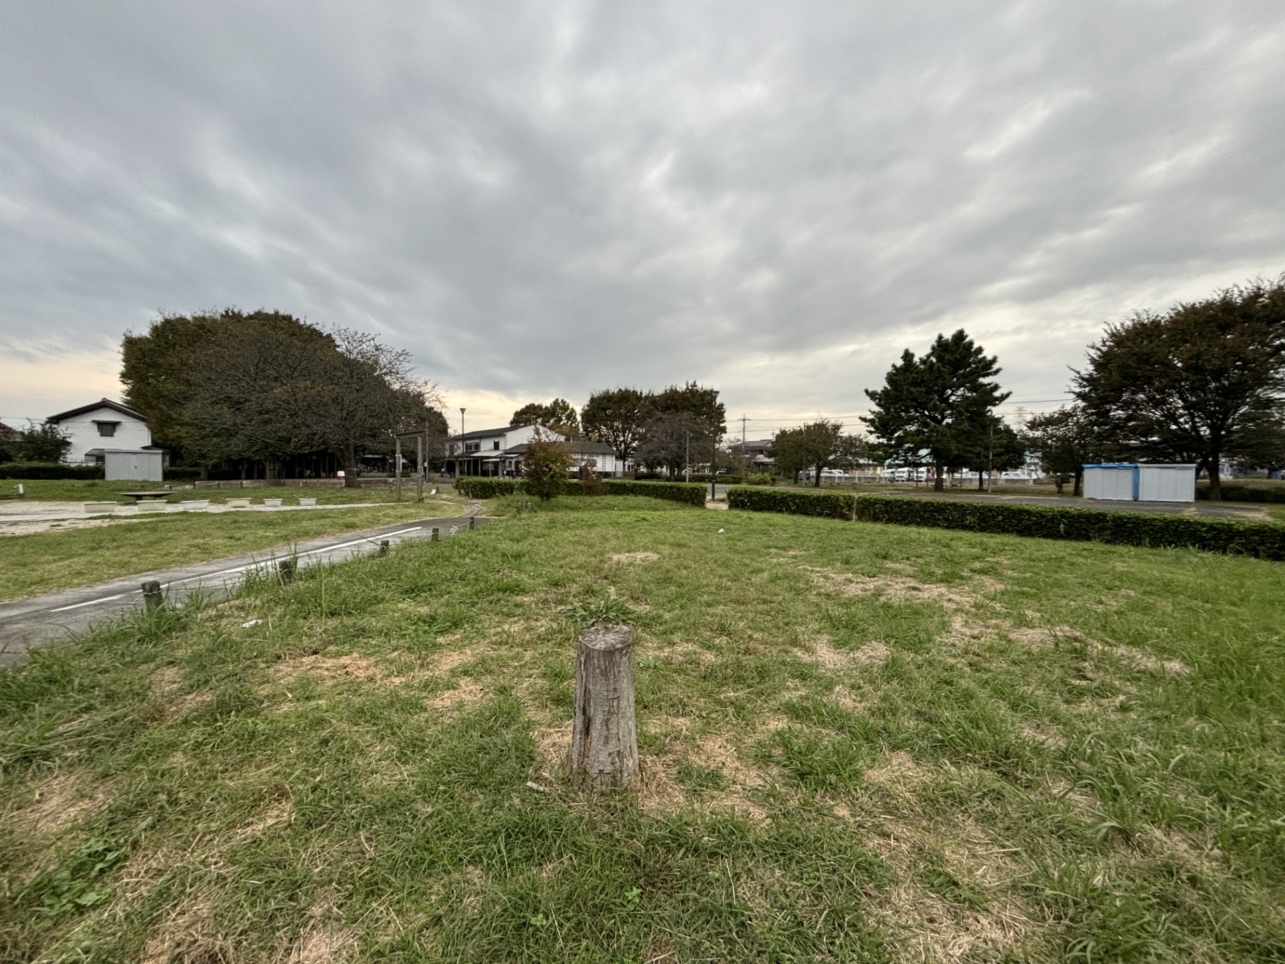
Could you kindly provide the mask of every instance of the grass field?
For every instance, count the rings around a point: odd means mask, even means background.
[[[292,585],[256,584],[219,606],[156,614],[0,675],[0,960],[172,962],[293,961],[1280,961],[1285,955],[1285,650],[1281,636],[1282,565],[1246,559],[676,507],[630,497],[498,502],[499,522],[466,536],[303,575]],[[597,796],[568,783],[561,762],[570,738],[576,632],[596,619],[635,626],[642,788]]]
[[[407,503],[328,511],[229,513],[212,514],[180,513],[105,519],[95,527],[0,537],[0,602],[44,592],[89,584],[124,575],[232,556],[315,537],[387,525],[401,520],[461,514],[461,504],[437,500],[416,504],[413,499]]]
[[[282,498],[291,504],[299,497],[316,497],[319,504],[379,503],[395,501],[395,490],[390,487],[344,488],[283,486],[270,487],[232,488],[223,489],[176,487],[166,501],[174,503],[187,499],[208,499],[219,504],[229,498],[252,498],[256,503],[265,498]],[[26,491],[21,501],[113,501],[130,502],[122,494],[126,492],[155,490],[165,488],[163,484],[132,481],[74,480],[0,480],[0,494],[8,495],[20,481]],[[414,501],[415,491],[413,481],[403,480],[403,501]],[[445,488],[442,483],[429,483],[425,492],[434,487]],[[0,500],[0,514],[3,514],[5,502],[19,499]]]

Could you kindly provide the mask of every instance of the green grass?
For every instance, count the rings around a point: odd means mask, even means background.
[[[310,538],[392,524],[401,520],[461,514],[461,505],[438,500],[419,504],[410,502],[328,512],[316,510],[272,513],[178,513],[104,519],[101,526],[0,537],[0,601],[99,582],[110,578],[247,553]]]
[[[396,501],[395,491],[392,487],[346,488],[283,486],[215,489],[209,488],[193,489],[190,483],[174,483],[174,489],[166,501],[173,503],[193,499],[208,499],[219,504],[229,498],[251,498],[257,504],[264,498],[282,498],[291,504],[299,497],[316,497],[319,504],[379,503]],[[159,490],[166,488],[165,484],[131,481],[76,480],[20,480],[25,489],[25,496],[4,501],[113,501],[131,502],[121,494],[126,492]],[[416,499],[413,481],[403,480],[403,502]],[[0,495],[8,495],[20,482],[0,480]],[[442,483],[431,483],[424,488],[426,493],[434,486],[445,492],[452,491]],[[0,502],[0,515],[3,511],[4,500]]]
[[[149,961],[806,961],[883,960],[1278,961],[1285,957],[1285,661],[1280,618],[1281,565],[1230,557],[657,506],[608,499],[555,501],[467,535],[300,576],[291,586],[255,583],[234,600],[126,623],[0,676],[0,958],[6,960]],[[643,786],[637,792],[593,795],[568,782],[560,762],[570,738],[576,632],[597,618],[634,624]]]

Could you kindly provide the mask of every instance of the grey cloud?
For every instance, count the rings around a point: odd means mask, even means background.
[[[114,344],[126,328],[143,328],[155,311],[262,305],[372,331],[413,351],[425,375],[448,384],[517,395],[583,398],[593,387],[718,378],[734,408],[769,413],[855,412],[903,346],[921,349],[936,331],[964,325],[1000,358],[1016,397],[1051,398],[1102,324],[1148,297],[1164,302],[1285,266],[1282,169],[1285,14],[1276,3],[997,4],[944,2],[914,5],[780,4],[345,5],[8,5],[0,15],[0,343],[29,352]]]

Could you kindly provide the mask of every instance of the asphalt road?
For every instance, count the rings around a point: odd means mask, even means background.
[[[468,531],[471,518],[479,527],[489,520],[474,515],[481,507],[470,503],[466,515],[404,522],[384,527],[305,541],[241,556],[128,576],[93,585],[0,604],[0,668],[21,661],[33,649],[69,642],[97,626],[143,608],[142,582],[159,581],[167,601],[176,605],[195,593],[219,598],[232,592],[251,573],[276,571],[283,560],[294,559],[299,569],[345,561],[359,556],[377,553],[383,539],[392,545],[429,539],[435,527],[444,538]]]

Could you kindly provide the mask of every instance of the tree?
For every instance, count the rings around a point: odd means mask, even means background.
[[[1221,499],[1220,464],[1225,454],[1236,449],[1242,432],[1269,419],[1281,410],[1285,381],[1285,273],[1274,282],[1259,281],[1222,290],[1204,301],[1177,304],[1161,315],[1141,311],[1124,323],[1109,325],[1103,338],[1089,347],[1087,369],[1075,372],[1072,391],[1092,420],[1120,453],[1135,458],[1193,461],[1209,475],[1211,500]]]
[[[865,391],[876,407],[863,419],[870,427],[884,456],[910,465],[926,461],[935,467],[935,488],[941,492],[946,474],[955,469],[965,468],[973,461],[993,423],[993,409],[1009,397],[991,379],[1000,373],[996,357],[989,357],[960,329],[949,338],[939,335],[927,353],[918,359],[908,348],[886,376],[884,389]]]
[[[55,463],[60,461],[72,443],[69,437],[57,425],[46,423],[36,427],[32,427],[18,432],[16,441],[11,445],[15,460],[20,461]]]
[[[279,312],[256,312],[249,315],[230,309],[216,315],[168,316],[153,324],[146,335],[126,335],[122,377],[128,388],[128,400],[151,421],[155,412],[166,440],[205,465],[231,460],[261,460],[270,466],[294,455],[322,450],[333,453],[355,485],[360,452],[390,452],[394,433],[417,432],[436,424],[431,403],[437,399],[432,387],[414,380],[409,353],[384,346],[372,335],[339,328],[327,332]]]
[[[718,390],[701,386],[694,382],[690,382],[683,386],[672,386],[654,396],[653,408],[655,412],[663,414],[686,414],[694,424],[699,426],[703,436],[717,442],[726,434],[726,417],[724,404],[718,401]]]
[[[522,427],[533,425],[544,424],[546,416],[546,406],[536,401],[525,405],[514,412],[509,423],[510,427]]]
[[[864,454],[865,442],[857,437],[842,435],[842,423],[823,420],[806,424],[799,428],[777,431],[768,452],[789,479],[795,479],[802,470],[811,469],[814,476],[814,486],[819,487],[822,470],[833,467],[850,467]]]
[[[1285,418],[1279,413],[1265,413],[1260,416],[1246,421],[1233,443],[1229,446],[1228,453],[1243,469],[1265,469],[1270,474],[1285,469]]]
[[[661,464],[666,467],[670,476],[678,476],[690,460],[704,460],[703,455],[711,450],[714,442],[703,422],[687,412],[658,413],[643,426],[642,437],[636,452],[636,459],[651,468]]]
[[[985,478],[992,470],[1005,471],[1015,469],[1025,464],[1026,448],[1018,432],[997,416],[992,415],[985,435],[976,435],[977,446],[971,453],[968,468],[978,473],[978,491],[985,489]]]
[[[543,501],[548,501],[562,491],[563,483],[567,480],[574,461],[566,443],[547,436],[537,428],[523,458],[523,474],[527,491],[537,496]]]
[[[603,390],[591,394],[581,413],[581,424],[583,432],[596,440],[612,446],[618,458],[625,462],[632,459],[642,435],[643,426],[652,414],[652,395],[632,388],[620,388],[612,390]]]
[[[1084,464],[1099,461],[1099,444],[1097,435],[1083,409],[1077,405],[1029,418],[1021,435],[1023,443],[1031,454],[1041,465],[1043,472],[1053,476],[1059,495],[1067,481],[1074,480],[1073,495],[1081,495]]]

